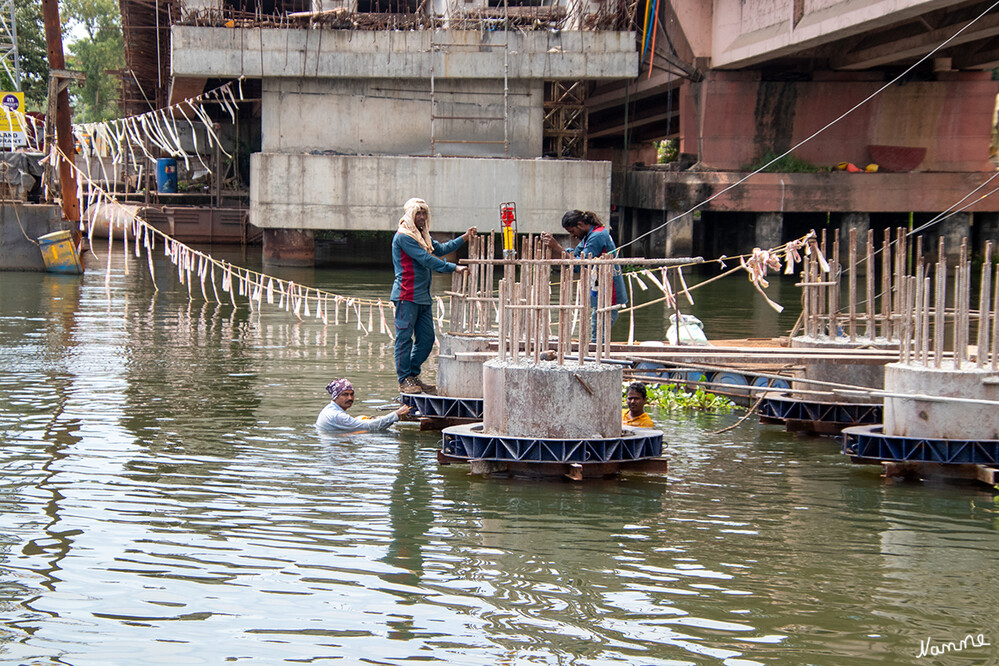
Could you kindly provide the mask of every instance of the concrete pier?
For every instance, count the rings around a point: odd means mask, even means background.
[[[491,343],[495,343],[495,337],[477,336],[462,336],[445,333],[438,336],[440,351],[438,357],[437,387],[439,395],[466,398],[483,398],[483,361],[491,356],[488,351]]]
[[[583,365],[559,365],[553,362],[542,362],[538,364],[517,364],[493,360],[483,365],[484,432],[545,439],[588,438],[613,438],[622,436],[621,397],[622,371],[620,367],[592,363]]]
[[[839,359],[833,360],[816,360],[803,363],[804,369],[800,379],[836,383],[851,386],[878,389],[885,387],[885,366],[883,360],[867,360],[859,356],[854,360]],[[852,343],[846,338],[813,338],[798,336],[790,340],[790,347],[802,349],[820,349],[832,352],[846,352],[858,349],[880,349],[898,351],[899,344],[883,338],[871,340],[862,338]],[[793,381],[791,390],[826,390],[806,381]],[[865,403],[871,400],[866,396],[844,396],[836,398],[839,402]]]
[[[889,436],[914,437],[941,440],[999,440],[999,412],[994,405],[969,402],[941,401],[886,396],[884,400],[884,434]],[[940,368],[894,363],[885,367],[885,392],[890,393],[995,401],[999,400],[999,372],[988,369],[970,367],[966,364],[958,370],[951,361],[944,361]]]

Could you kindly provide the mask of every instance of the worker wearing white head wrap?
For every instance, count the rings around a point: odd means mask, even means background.
[[[430,295],[431,271],[445,273],[468,270],[439,258],[457,250],[476,233],[476,227],[470,227],[462,236],[442,244],[432,239],[429,232],[430,211],[426,201],[413,197],[404,204],[404,213],[392,242],[392,253],[395,276],[390,298],[395,306],[395,360],[401,393],[433,392],[436,388],[419,378],[422,364],[429,356],[434,342],[432,300]]]
[[[433,242],[429,234],[430,218],[430,213],[428,205],[424,200],[417,198],[411,198],[404,205],[404,215],[399,221],[398,232],[413,238],[426,252],[434,253]],[[422,229],[416,226],[415,217],[418,211],[423,211],[426,217]]]

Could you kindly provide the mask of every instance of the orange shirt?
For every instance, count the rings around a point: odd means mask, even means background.
[[[654,428],[655,425],[650,416],[644,412],[637,417],[633,418],[630,415],[630,411],[628,408],[624,408],[622,412],[622,419],[623,425],[627,426],[645,428]]]

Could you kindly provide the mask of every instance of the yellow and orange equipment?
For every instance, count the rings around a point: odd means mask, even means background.
[[[500,203],[500,218],[502,230],[503,246],[503,259],[516,258],[516,239],[517,231],[516,204],[513,202]]]

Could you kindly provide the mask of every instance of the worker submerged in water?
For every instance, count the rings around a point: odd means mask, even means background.
[[[626,426],[645,428],[654,428],[655,425],[651,418],[644,410],[647,400],[647,390],[645,385],[640,382],[633,382],[628,387],[626,394],[626,401],[627,407],[622,410],[622,423]]]
[[[376,418],[356,418],[345,413],[354,404],[355,394],[352,385],[346,378],[334,380],[327,385],[326,389],[332,399],[321,412],[316,422],[316,427],[326,432],[350,432],[365,431],[372,432],[386,429],[410,411],[409,405],[404,405],[387,415]]]

